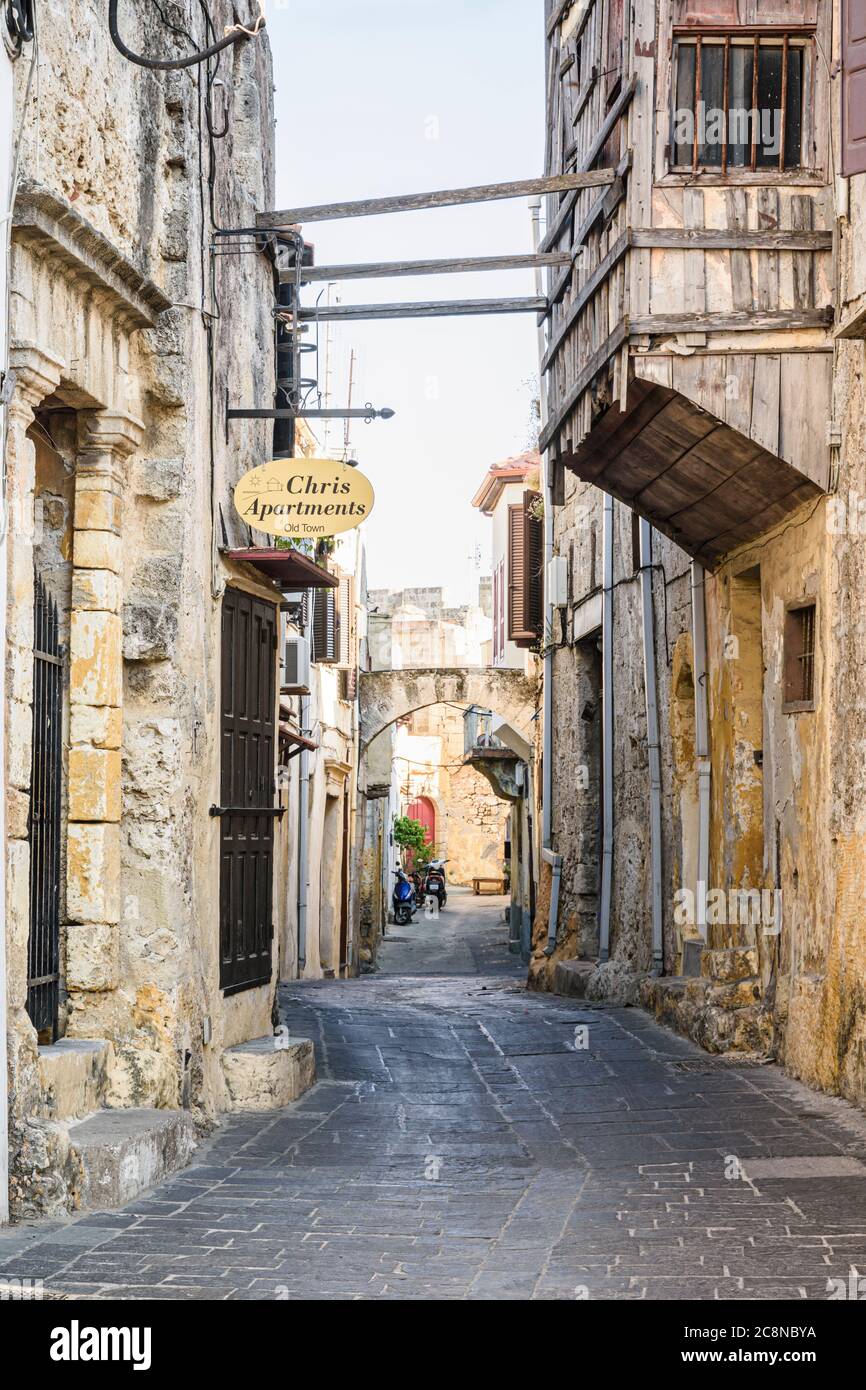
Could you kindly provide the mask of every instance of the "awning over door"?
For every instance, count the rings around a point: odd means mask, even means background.
[[[283,591],[313,588],[339,588],[339,579],[318,565],[310,558],[297,551],[265,547],[249,547],[221,551],[224,558],[250,564],[278,584]]]

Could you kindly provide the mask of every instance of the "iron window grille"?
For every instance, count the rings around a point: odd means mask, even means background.
[[[747,31],[731,33],[704,33],[675,36],[669,162],[673,171],[763,172],[772,169],[786,171],[802,169],[806,162],[804,154],[806,115],[811,80],[813,39],[804,33]]]
[[[815,670],[816,604],[812,602],[788,606],[785,616],[784,643],[784,709],[786,713],[815,709]]]

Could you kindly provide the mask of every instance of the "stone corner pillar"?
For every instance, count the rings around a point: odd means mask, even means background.
[[[27,434],[40,403],[58,389],[65,363],[33,343],[13,341],[10,351],[10,372],[14,381],[9,403],[5,461],[7,476],[7,516],[8,520],[4,718],[5,723],[2,762],[6,815],[7,917],[8,998],[13,1030],[20,1027],[21,1035],[36,1037],[24,1012],[27,987],[28,944],[30,924],[30,863],[29,818],[32,748],[34,605],[33,547],[35,535],[35,446]]]
[[[71,993],[103,992],[117,988],[119,955],[122,692],[122,503],[128,460],[142,440],[143,424],[127,414],[105,410],[80,413],[75,492],[72,589],[70,621],[70,723],[67,879],[67,985]]]

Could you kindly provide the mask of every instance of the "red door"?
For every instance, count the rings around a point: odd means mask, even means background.
[[[426,833],[426,844],[434,848],[436,841],[436,817],[435,806],[428,797],[420,797],[411,802],[408,811],[408,817],[418,821],[424,826]]]

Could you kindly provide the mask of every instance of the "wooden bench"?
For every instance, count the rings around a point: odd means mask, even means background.
[[[505,880],[502,878],[492,878],[474,877],[472,881],[474,895],[481,895],[482,885],[493,885],[492,893],[502,894],[506,891]]]

